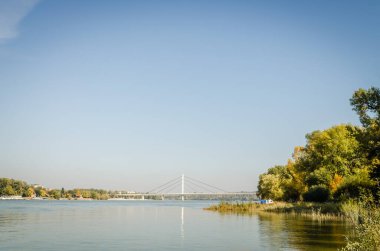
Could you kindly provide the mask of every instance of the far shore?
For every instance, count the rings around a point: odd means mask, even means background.
[[[113,198],[103,199],[83,198],[58,198],[58,199],[50,197],[32,197],[12,196],[0,196],[0,200],[48,200],[67,201],[100,201],[98,200],[107,201],[133,201],[152,200],[150,199],[139,199],[127,198],[129,199],[121,198]]]

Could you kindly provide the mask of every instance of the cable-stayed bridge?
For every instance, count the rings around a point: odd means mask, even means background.
[[[256,192],[229,192],[225,190],[215,186],[206,183],[197,179],[192,178],[188,176],[182,175],[152,189],[148,192],[144,193],[119,193],[114,195],[115,198],[126,199],[149,199],[162,200],[166,199],[179,200],[211,199],[228,200],[253,200],[257,199]]]

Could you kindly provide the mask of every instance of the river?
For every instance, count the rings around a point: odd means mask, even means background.
[[[0,201],[0,250],[50,250],[54,251],[81,250],[187,250],[306,250],[335,250],[344,245],[345,237],[348,231],[348,227],[344,222],[336,221],[320,222],[301,217],[265,213],[250,215],[223,214],[202,210],[216,201],[82,201],[53,201]]]

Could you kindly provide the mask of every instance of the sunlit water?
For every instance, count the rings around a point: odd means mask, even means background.
[[[333,222],[321,223],[300,217],[296,217],[272,214],[242,215],[224,215],[214,212],[206,211],[201,209],[217,202],[203,201],[52,201],[0,201],[0,250],[122,250],[335,250],[343,245],[348,228],[343,222]]]

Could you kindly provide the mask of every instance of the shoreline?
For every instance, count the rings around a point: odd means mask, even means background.
[[[3,196],[1,198],[0,196],[0,201],[3,200],[7,201],[12,200],[27,200],[40,201],[44,200],[55,201],[134,201],[151,200],[149,199],[129,199],[115,198],[103,199],[83,198],[70,198],[72,199],[65,198],[61,198],[57,199],[49,197],[32,197],[12,196],[6,196],[8,197]]]
[[[271,204],[261,204],[250,202],[232,202],[234,203],[226,202],[221,202],[218,204],[212,205],[204,210],[212,211],[220,213],[229,214],[244,214],[248,215],[263,212],[280,214],[295,215],[309,217],[320,220],[348,219],[350,219],[351,215],[350,210],[345,208],[342,204],[333,202],[325,203],[299,202],[294,203],[284,202],[275,202]]]

